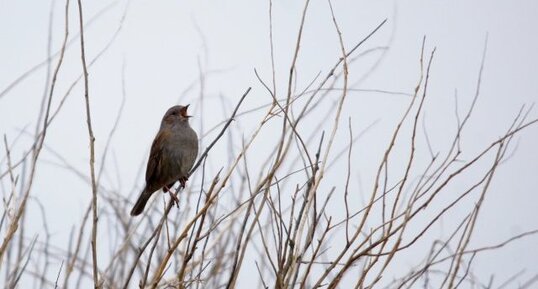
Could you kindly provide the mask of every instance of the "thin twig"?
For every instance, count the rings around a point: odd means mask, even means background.
[[[99,277],[97,255],[97,232],[98,228],[97,203],[97,185],[95,171],[95,146],[94,148],[95,139],[92,127],[91,113],[90,110],[89,87],[88,74],[86,61],[84,40],[83,13],[81,0],[78,0],[79,27],[80,31],[80,38],[81,56],[84,78],[84,93],[86,113],[86,118],[89,138],[90,156],[89,163],[90,169],[92,196],[92,214],[93,218],[92,223],[92,232],[91,243],[92,251],[93,273],[94,288],[96,289],[101,288],[102,284],[100,284]]]

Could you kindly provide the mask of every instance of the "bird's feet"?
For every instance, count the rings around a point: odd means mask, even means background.
[[[172,202],[176,205],[177,208],[179,208],[179,200],[175,193],[176,192],[173,192],[170,188],[166,187],[164,187],[167,193],[168,192],[170,194]]]
[[[181,188],[185,188],[186,183],[188,180],[188,178],[186,177],[181,177],[179,178],[180,186]]]

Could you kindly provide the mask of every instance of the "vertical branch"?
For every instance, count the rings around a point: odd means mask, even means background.
[[[269,31],[270,49],[271,57],[272,79],[272,86],[273,90],[272,93],[274,98],[273,99],[273,105],[276,105],[277,101],[277,97],[276,78],[275,67],[274,46],[273,39],[272,10],[272,0],[269,0]]]
[[[345,218],[345,230],[346,242],[348,245],[350,241],[349,234],[349,222],[350,218],[349,209],[348,197],[349,189],[349,184],[351,173],[351,162],[352,154],[353,140],[353,136],[351,122],[351,117],[348,118],[348,123],[350,142],[348,151],[347,162],[347,173],[344,194],[344,201],[346,217]]]
[[[40,107],[38,118],[38,123],[40,122],[42,118],[45,111],[45,106],[50,83],[51,78],[52,58],[52,39],[54,12],[55,0],[52,0],[50,7],[49,18],[48,28],[47,51],[46,68],[45,85],[42,100]],[[41,126],[37,125],[35,129],[35,135],[38,135],[40,127]]]
[[[97,190],[95,172],[94,164],[95,162],[95,149],[94,147],[95,139],[92,127],[89,96],[88,74],[85,53],[84,38],[82,5],[81,0],[78,0],[78,8],[79,18],[80,34],[81,56],[84,78],[84,92],[86,111],[86,116],[88,131],[90,146],[90,169],[92,192],[92,213],[93,219],[92,226],[91,249],[92,253],[93,271],[94,288],[100,288],[97,263],[97,227],[98,223],[97,210]]]
[[[289,114],[290,103],[292,95],[292,82],[294,75],[295,68],[299,53],[302,36],[306,15],[307,9],[309,5],[310,0],[306,0],[304,8],[302,14],[301,21],[300,25],[293,57],[289,72],[288,82],[288,86],[286,100],[286,104],[283,111],[285,116],[288,116]],[[282,131],[280,143],[277,151],[275,159],[274,170],[280,165],[281,161],[281,155],[284,147],[286,134],[287,130],[287,118],[283,118],[282,125]]]
[[[19,222],[25,210],[27,201],[32,187],[35,174],[40,153],[43,146],[49,124],[50,108],[56,85],[56,80],[64,58],[69,32],[68,18],[69,0],[67,0],[65,8],[65,32],[59,59],[54,71],[48,96],[47,104],[44,117],[42,135],[35,135],[35,144],[32,150],[32,158],[29,179],[25,189],[23,189],[24,184],[21,184],[21,189],[25,191],[20,205],[16,210],[15,215],[7,230],[6,235],[0,246],[0,264],[2,264],[3,256],[16,231],[17,231]],[[8,168],[13,170],[14,167]],[[37,126],[39,126],[39,118],[38,122]]]
[[[327,0],[330,8],[332,19],[338,38],[342,55],[343,69],[344,73],[343,86],[342,94],[339,100],[330,136],[328,140],[328,144],[325,150],[319,169],[318,174],[314,180],[314,183],[310,189],[308,193],[306,208],[306,211],[310,210],[311,202],[320,182],[324,175],[325,169],[330,151],[338,129],[341,112],[343,107],[344,101],[347,95],[348,81],[348,72],[347,55],[343,41],[342,34],[335,17],[332,5],[330,1],[331,0]],[[299,225],[299,232],[302,232],[302,228],[304,227],[304,221],[307,219],[303,219],[303,220]]]

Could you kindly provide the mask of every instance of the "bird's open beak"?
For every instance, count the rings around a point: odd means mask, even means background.
[[[183,117],[188,118],[192,117],[192,116],[187,114],[188,106],[189,108],[190,104],[188,104],[184,106],[184,112]]]

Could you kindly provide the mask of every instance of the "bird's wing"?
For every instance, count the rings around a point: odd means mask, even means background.
[[[161,174],[162,163],[163,159],[163,147],[165,139],[169,137],[169,131],[165,130],[161,130],[157,135],[154,140],[151,149],[150,154],[147,165],[146,174],[146,184],[148,185],[153,184],[154,186],[157,181],[158,183],[158,179]]]

